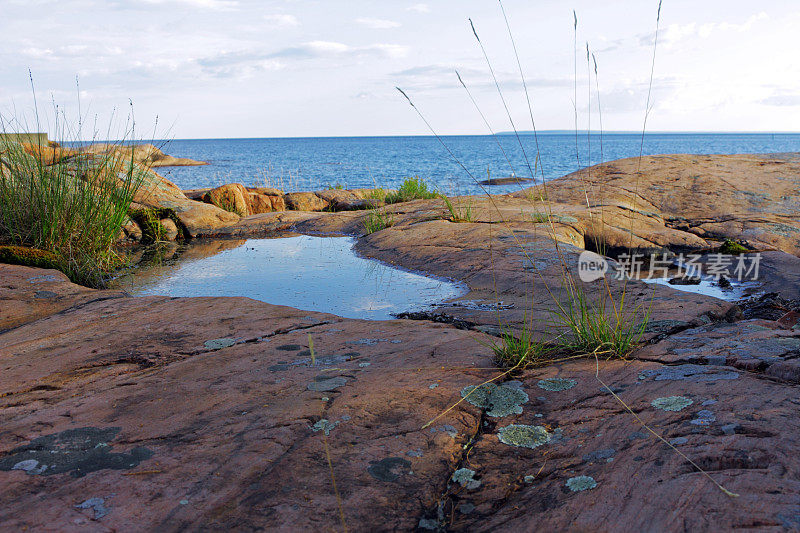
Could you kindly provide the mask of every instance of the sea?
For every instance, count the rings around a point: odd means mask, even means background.
[[[800,133],[650,133],[645,135],[630,133],[591,134],[568,132],[543,132],[536,135],[530,133],[439,137],[426,136],[268,138],[214,139],[176,139],[152,142],[170,155],[205,161],[210,165],[190,167],[163,167],[157,170],[183,189],[201,188],[236,182],[249,186],[273,186],[288,191],[318,190],[333,187],[356,188],[397,188],[406,177],[420,177],[445,194],[451,195],[513,192],[531,184],[482,186],[477,183],[488,178],[535,177],[548,180],[603,161],[651,154],[723,154],[800,152]]]

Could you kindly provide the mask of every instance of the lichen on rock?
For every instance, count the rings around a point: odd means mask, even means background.
[[[592,489],[596,487],[597,483],[595,479],[590,476],[577,476],[571,478],[567,480],[566,485],[572,492],[579,492]]]
[[[231,338],[221,338],[209,340],[204,342],[204,347],[209,350],[218,350],[224,348],[230,347],[236,344],[236,340]]]
[[[505,444],[518,447],[536,448],[550,441],[551,435],[544,427],[540,426],[520,425],[513,424],[500,428],[498,434],[498,439]]]
[[[512,414],[521,414],[523,411],[522,404],[527,403],[529,399],[528,395],[515,383],[499,385],[492,383],[486,383],[486,384],[474,386],[468,386],[462,389],[461,396],[473,405],[487,410],[486,415],[493,417],[503,417]]]
[[[476,489],[481,485],[481,481],[474,479],[475,471],[467,468],[460,468],[454,472],[451,478],[452,482],[459,483],[463,487],[467,489]]]
[[[318,421],[311,427],[314,432],[324,431],[323,432],[327,437],[333,429],[340,423],[339,421],[333,422],[323,418]]]
[[[542,379],[537,383],[538,387],[544,390],[556,392],[568,390],[574,387],[577,383],[577,381],[573,379],[563,378],[550,378],[546,379]]]
[[[666,411],[680,411],[693,403],[693,400],[682,396],[672,396],[668,397],[662,397],[654,399],[651,404],[654,408]]]

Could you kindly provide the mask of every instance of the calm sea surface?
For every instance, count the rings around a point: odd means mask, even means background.
[[[207,187],[232,182],[240,182],[246,185],[273,185],[288,191],[321,189],[339,184],[349,188],[381,186],[394,189],[407,176],[421,176],[447,194],[476,194],[482,192],[473,179],[452,158],[435,137],[416,136],[412,137],[358,137],[171,140],[161,148],[170,155],[208,161],[211,165],[198,167],[174,167],[157,169],[183,189]],[[520,144],[514,135],[486,136],[448,136],[441,139],[476,179],[486,179],[487,173],[493,178],[530,175],[522,149],[533,166],[536,150],[534,135],[522,134]],[[800,134],[647,134],[644,145],[644,154],[686,153],[705,154],[800,152]],[[538,135],[540,158],[545,178],[549,179],[564,175],[579,168],[574,134],[544,133]],[[607,134],[602,137],[602,161],[638,156],[641,136],[636,134]],[[599,134],[588,137],[585,133],[579,136],[578,147],[581,167],[601,161],[601,140]],[[491,186],[491,192],[504,193],[519,189],[521,185]],[[509,159],[498,146],[498,140]]]

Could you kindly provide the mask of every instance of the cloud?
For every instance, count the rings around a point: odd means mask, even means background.
[[[751,16],[743,23],[740,24],[727,22],[698,24],[694,22],[682,25],[676,24],[670,25],[665,28],[659,36],[659,41],[669,48],[692,37],[708,38],[713,34],[722,31],[729,31],[744,32],[748,31],[758,22],[769,19],[767,12],[760,12]],[[652,46],[654,42],[655,32],[638,35],[639,43],[642,46]]]
[[[387,29],[400,27],[402,25],[398,22],[384,19],[370,18],[357,18],[356,21],[357,23],[372,29]]]
[[[236,0],[137,0],[142,3],[158,5],[172,3],[178,3],[201,9],[218,10],[228,10],[233,9],[239,6],[239,2]]]
[[[366,55],[391,58],[402,57],[407,54],[407,47],[401,45],[380,43],[359,47],[351,46],[343,43],[330,41],[313,41],[275,51],[253,50],[243,50],[231,52],[223,52],[198,59],[192,62],[201,68],[202,72],[215,77],[246,77],[260,71],[272,71],[284,69],[294,60],[305,60],[356,57]]]
[[[760,101],[761,104],[770,106],[785,107],[789,107],[800,106],[800,94],[776,94]]]
[[[295,46],[284,48],[265,57],[272,58],[288,58],[309,59],[334,56],[353,55],[361,55],[368,54],[394,58],[407,56],[408,47],[401,45],[382,43],[378,43],[361,47],[353,47],[339,42],[321,41],[314,41]]]
[[[295,27],[300,25],[299,20],[295,16],[288,14],[272,14],[270,15],[266,15],[262,18],[270,24],[270,25],[278,27]]]
[[[403,85],[418,90],[428,90],[461,88],[455,73],[456,69],[465,83],[470,90],[497,90],[489,71],[468,67],[455,67],[447,65],[436,64],[414,67],[395,72],[389,75],[397,79],[402,79]],[[572,80],[565,78],[526,78],[526,83],[529,89],[534,88],[568,87],[572,86]],[[498,80],[503,90],[521,90],[523,86],[518,74],[513,72],[502,73],[498,72]]]
[[[428,13],[430,12],[430,8],[427,4],[421,3],[417,3],[407,8],[407,11],[410,11],[420,13]]]

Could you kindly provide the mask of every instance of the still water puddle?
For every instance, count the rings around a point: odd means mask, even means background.
[[[273,304],[290,306],[299,309],[332,313],[343,317],[375,320],[390,319],[396,313],[408,311],[423,311],[447,300],[463,296],[468,290],[461,284],[409,272],[377,261],[359,257],[352,249],[355,240],[344,237],[315,237],[303,235],[276,239],[256,239],[191,245],[176,259],[157,266],[136,268],[129,274],[118,278],[114,285],[135,295],[202,296],[243,296]]]
[[[698,283],[692,284],[670,284],[668,278],[641,279],[644,283],[663,285],[679,291],[690,292],[729,301],[737,301],[746,297],[750,292],[754,291],[758,284],[754,283],[731,280],[729,286],[720,286],[718,282],[714,278],[706,277],[702,277]]]

